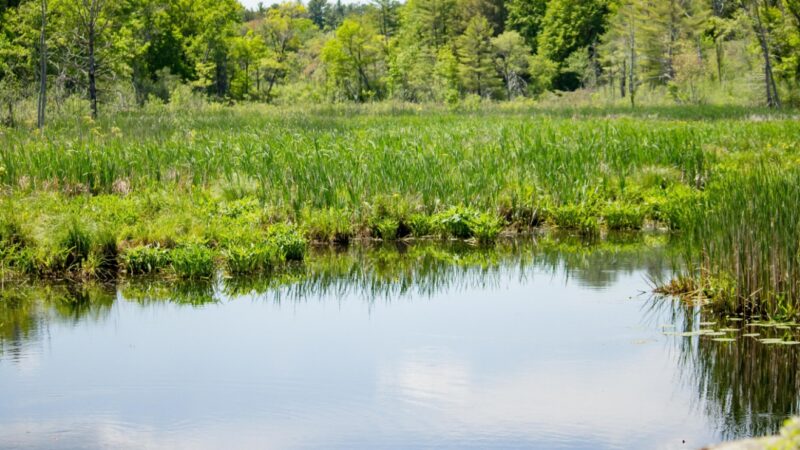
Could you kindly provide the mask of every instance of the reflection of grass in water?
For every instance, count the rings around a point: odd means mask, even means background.
[[[800,413],[800,375],[797,370],[800,363],[800,350],[799,346],[770,345],[759,341],[765,338],[788,340],[796,339],[800,331],[796,328],[782,329],[775,326],[751,326],[740,321],[708,319],[709,312],[696,306],[678,302],[668,302],[658,299],[653,302],[655,308],[671,307],[667,312],[678,325],[674,332],[690,333],[699,329],[725,330],[725,337],[734,338],[734,342],[716,341],[719,336],[705,335],[678,336],[674,338],[678,347],[681,377],[697,394],[697,404],[717,427],[723,439],[736,439],[746,437],[776,434],[786,418]],[[758,332],[758,336],[752,336],[754,330]],[[660,310],[658,316],[666,311]]]
[[[664,271],[664,236],[611,236],[607,239],[588,242],[569,236],[553,236],[541,239],[507,240],[490,247],[470,245],[463,242],[420,242],[412,244],[397,243],[371,246],[352,246],[348,248],[324,247],[314,249],[306,260],[256,277],[241,277],[188,281],[142,277],[121,281],[115,286],[90,283],[76,284],[17,284],[0,289],[0,340],[3,346],[38,339],[43,325],[49,322],[76,323],[85,318],[102,319],[114,303],[117,291],[123,299],[145,305],[166,302],[181,305],[201,306],[224,298],[247,294],[271,295],[277,300],[300,300],[327,295],[340,296],[355,294],[369,299],[390,298],[411,294],[430,296],[438,292],[488,286],[507,277],[526,277],[536,270],[573,278],[588,286],[604,286],[614,282],[620,273],[643,269],[654,273]]]
[[[654,272],[662,272],[666,269],[663,248],[666,242],[660,237],[636,235],[631,239],[616,238],[592,243],[570,236],[550,237],[539,240],[507,240],[491,247],[474,246],[460,242],[441,243],[421,242],[410,244],[381,245],[372,247],[357,246],[346,249],[331,247],[318,248],[310,254],[305,263],[266,277],[236,278],[224,281],[225,292],[231,295],[249,293],[272,294],[277,298],[302,299],[313,296],[331,295],[335,296],[358,295],[371,299],[396,297],[411,294],[430,296],[438,292],[490,286],[506,277],[525,277],[537,270],[576,279],[582,284],[594,287],[606,286],[616,281],[620,274],[643,269]]]
[[[8,286],[0,290],[0,355],[7,354],[18,355],[24,343],[38,338],[47,323],[76,324],[82,321],[104,319],[113,304],[115,299],[113,287],[96,284],[52,284],[48,285],[17,285],[12,288]]]

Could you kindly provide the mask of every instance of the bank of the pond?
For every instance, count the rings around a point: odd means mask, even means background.
[[[511,109],[493,108],[466,112],[412,108],[355,107],[283,110],[254,106],[227,108],[215,106],[198,111],[177,111],[159,107],[100,120],[58,121],[43,134],[8,129],[0,133],[0,264],[4,272],[42,277],[104,278],[118,274],[166,272],[181,278],[206,278],[219,268],[234,273],[257,273],[302,258],[308,245],[319,242],[345,245],[352,240],[459,239],[490,246],[499,235],[558,229],[594,238],[610,231],[659,227],[676,232],[685,243],[685,271],[669,292],[702,294],[723,314],[800,317],[800,141],[800,127],[791,112],[772,114],[765,111],[667,108],[625,111]]]
[[[688,194],[681,190],[663,190],[633,203],[607,201],[577,206],[550,207],[545,205],[486,212],[467,206],[445,207],[432,212],[410,199],[394,196],[363,205],[360,211],[306,208],[300,211],[282,210],[253,197],[227,198],[209,189],[192,188],[184,190],[149,189],[125,194],[72,195],[56,192],[42,192],[8,196],[2,200],[3,212],[0,217],[0,276],[10,279],[20,277],[78,279],[112,279],[121,275],[129,276],[155,274],[185,279],[208,279],[220,270],[232,275],[248,275],[267,272],[305,258],[309,246],[322,245],[346,246],[353,242],[462,241],[474,246],[494,246],[498,238],[535,234],[548,240],[556,233],[566,233],[589,239],[602,239],[610,233],[638,232],[645,228],[667,228],[671,216],[685,204]]]

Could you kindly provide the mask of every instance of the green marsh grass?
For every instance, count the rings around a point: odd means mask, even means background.
[[[115,270],[105,266],[116,260],[122,273],[173,273],[180,277],[207,277],[222,260],[231,272],[260,271],[272,264],[265,248],[276,248],[275,264],[306,258],[308,241],[345,244],[363,236],[389,241],[433,236],[493,243],[503,231],[523,231],[550,226],[592,238],[613,230],[638,230],[651,224],[678,232],[691,246],[690,275],[722,310],[796,316],[800,307],[797,203],[797,156],[800,151],[800,128],[793,113],[736,108],[546,109],[528,105],[489,106],[472,112],[405,105],[379,105],[281,109],[257,104],[226,108],[214,104],[197,110],[177,111],[156,107],[99,120],[56,121],[43,134],[7,129],[0,134],[0,193],[4,212],[14,212],[0,230],[4,268],[41,277],[76,270],[88,277]],[[96,230],[113,230],[118,251],[115,259],[112,242]],[[80,227],[70,226],[69,217],[80,217]]]

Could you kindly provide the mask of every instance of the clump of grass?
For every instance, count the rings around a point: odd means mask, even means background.
[[[585,236],[595,236],[599,234],[600,230],[600,224],[598,219],[592,208],[584,204],[570,205],[563,205],[554,209],[552,215],[552,219],[556,226],[563,229],[574,230]]]
[[[800,313],[800,207],[800,167],[786,167],[770,162],[764,162],[755,166],[723,172],[710,182],[705,193],[700,200],[687,208],[683,225],[687,243],[687,257],[690,264],[699,265],[698,280],[710,297],[714,307],[725,313],[739,315],[761,314],[773,317],[798,317]]]
[[[103,278],[108,278],[116,274],[118,267],[119,248],[116,234],[110,230],[106,229],[95,234],[92,251],[89,256],[96,260],[97,275]]]
[[[170,265],[171,261],[170,253],[165,249],[159,247],[145,246],[141,246],[128,249],[122,254],[122,267],[128,273],[134,275],[155,273],[160,271]]]
[[[58,242],[57,247],[63,250],[65,255],[64,264],[64,268],[68,271],[79,269],[81,265],[88,257],[92,246],[92,238],[91,234],[85,226],[76,217],[71,217],[67,222],[64,233]]]
[[[287,261],[303,261],[307,248],[307,242],[297,228],[293,226],[285,224],[275,224],[269,228],[266,235],[269,242],[277,248],[279,257]]]
[[[227,249],[223,252],[225,259],[226,267],[228,272],[235,275],[241,275],[259,273],[269,271],[282,260],[280,251],[276,246],[269,244],[252,244],[248,246],[234,246]]]
[[[28,242],[28,238],[24,232],[20,223],[16,218],[10,215],[4,214],[0,216],[0,247],[6,248],[12,246],[18,247],[23,246]]]
[[[170,250],[170,256],[171,266],[176,276],[182,279],[210,279],[214,274],[215,268],[213,252],[208,248],[204,246],[196,244],[190,244]]]
[[[697,282],[693,277],[684,275],[673,278],[669,282],[656,285],[653,290],[656,294],[666,295],[683,298],[696,298],[702,294],[702,290],[699,286]]]
[[[301,215],[305,233],[311,241],[324,242],[345,245],[349,243],[354,234],[354,229],[350,215],[347,211],[330,208],[318,210],[304,209]]]

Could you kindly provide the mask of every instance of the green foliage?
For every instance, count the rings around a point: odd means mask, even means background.
[[[142,246],[128,249],[122,254],[122,266],[125,271],[132,275],[148,274],[158,272],[169,266],[171,262],[171,255],[167,250],[159,247]]]
[[[469,239],[474,238],[483,243],[487,243],[494,242],[502,229],[502,222],[497,218],[489,214],[481,213],[474,209],[462,207],[454,207],[446,211],[436,215],[436,219],[443,232],[448,236],[454,237],[460,239]]]
[[[382,89],[379,71],[383,63],[381,48],[381,39],[370,24],[347,18],[337,30],[334,38],[328,41],[322,50],[321,59],[325,65],[329,89],[334,99],[339,100],[365,101],[379,94]]]
[[[86,226],[75,217],[71,217],[65,225],[63,234],[58,241],[58,248],[63,249],[66,255],[65,264],[66,268],[70,270],[79,268],[82,262],[86,260],[89,255],[92,243],[91,233],[87,230]]]
[[[177,248],[170,251],[170,258],[171,266],[176,276],[182,279],[210,279],[214,274],[215,269],[214,262],[214,255],[212,251],[206,247],[201,245],[192,244]]]
[[[594,236],[598,234],[600,230],[600,226],[596,212],[592,206],[585,204],[577,204],[575,205],[563,205],[558,207],[553,210],[552,215],[553,222],[560,228],[577,231],[583,235],[590,236]]]
[[[644,214],[640,207],[615,203],[605,207],[603,213],[603,218],[608,229],[613,230],[638,230],[642,228],[644,220]]]
[[[546,13],[541,24],[541,32],[538,36],[538,52],[545,58],[560,63],[566,60],[573,52],[586,47],[596,41],[603,32],[608,12],[608,0],[583,0],[579,1],[565,0],[550,0],[547,5]]]
[[[226,249],[223,254],[228,272],[234,275],[251,274],[270,271],[276,265],[283,260],[279,248],[270,242],[268,243],[252,244],[248,246],[234,246]]]
[[[475,94],[481,97],[491,97],[495,95],[500,83],[494,63],[494,53],[492,45],[492,31],[487,19],[482,16],[475,16],[470,21],[463,35],[458,38],[457,43],[459,62],[459,72],[464,89],[469,93]]]
[[[516,31],[525,39],[527,44],[535,51],[537,48],[537,39],[542,28],[542,24],[546,11],[548,0],[506,0],[506,6],[508,13],[507,24],[508,28]]]
[[[790,450],[800,448],[800,418],[796,418],[787,419],[780,431],[780,436],[777,441],[771,444],[766,448],[769,450]]]
[[[350,214],[345,210],[340,210],[332,208],[313,210],[307,209],[303,211],[302,218],[305,234],[312,241],[336,243],[337,244],[348,244],[354,234],[354,230],[352,224]]]
[[[276,224],[269,227],[266,235],[269,242],[277,248],[279,256],[284,260],[291,261],[300,261],[304,258],[307,246],[307,243],[305,239],[296,227],[285,224]]]

